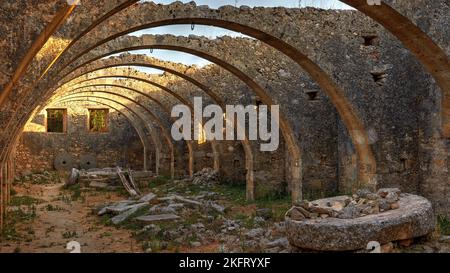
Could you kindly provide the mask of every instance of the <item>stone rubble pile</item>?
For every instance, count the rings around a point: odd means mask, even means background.
[[[138,210],[142,208],[148,207],[147,214],[134,218],[139,221],[148,223],[161,221],[176,220],[180,218],[176,213],[184,214],[188,210],[197,210],[205,212],[213,211],[221,213],[224,213],[225,209],[226,208],[211,200],[202,200],[205,195],[198,196],[196,199],[190,199],[175,194],[171,194],[164,197],[157,198],[156,194],[149,193],[138,200],[124,200],[117,202],[107,204],[98,209],[97,215],[101,216],[107,214],[114,216],[111,218],[112,224],[119,224],[130,218]]]
[[[252,220],[253,224],[252,228],[246,228],[247,220],[233,219],[227,219],[226,214],[227,208],[219,203],[220,196],[216,193],[205,191],[193,196],[186,197],[176,194],[169,194],[159,197],[152,193],[149,193],[138,200],[124,200],[107,204],[96,209],[95,213],[100,216],[109,215],[109,220],[115,225],[119,225],[128,220],[135,221],[144,225],[142,229],[137,231],[137,235],[145,236],[150,239],[156,236],[164,238],[164,241],[160,242],[163,247],[171,242],[182,244],[186,243],[191,247],[199,247],[217,242],[221,245],[219,251],[228,252],[249,252],[286,253],[292,251],[284,234],[284,222],[273,224],[267,220],[270,219],[268,209],[260,209]],[[166,226],[163,230],[159,224],[172,221],[179,223],[170,228]],[[197,222],[190,224],[184,223],[193,215],[198,215]],[[216,228],[212,228],[211,223],[218,223]],[[197,238],[193,242],[190,238]],[[151,248],[146,251],[151,252]]]
[[[58,173],[56,172],[51,172],[45,171],[41,173],[35,173],[27,172],[23,173],[21,177],[15,177],[15,181],[20,182],[18,181],[29,182],[33,184],[44,184],[52,182],[57,183],[60,181],[60,177]]]
[[[120,181],[115,168],[105,168],[103,169],[99,169],[79,170],[79,183],[88,185],[93,184],[94,187],[102,188],[102,184],[106,188],[107,186],[114,185],[119,185]]]
[[[306,201],[298,202],[285,214],[293,220],[300,221],[306,219],[329,218],[329,217],[343,219],[354,219],[360,217],[381,213],[399,208],[399,199],[402,192],[397,188],[385,188],[380,190],[376,193],[373,193],[368,190],[360,190],[352,196],[341,196],[317,200],[310,202]]]
[[[194,174],[192,179],[192,183],[198,185],[214,185],[219,183],[220,181],[219,176],[219,172],[211,168],[205,168],[200,171]]]
[[[73,169],[65,185],[72,185],[78,183],[94,188],[105,189],[114,189],[121,186],[120,179],[116,168],[104,168],[100,169],[99,168],[95,169],[83,170]],[[155,176],[152,172],[140,171],[133,171],[132,173],[136,183],[138,184],[149,182],[147,181]]]

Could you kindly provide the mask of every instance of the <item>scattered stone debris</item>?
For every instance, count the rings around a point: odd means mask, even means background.
[[[141,208],[142,208],[149,205],[145,203],[141,203],[130,206],[129,205],[129,209],[120,214],[115,216],[116,217],[111,218],[111,222],[116,225],[121,223],[126,220],[135,213]]]
[[[136,220],[144,222],[152,222],[161,221],[176,220],[180,218],[179,216],[172,214],[161,214],[159,215],[149,215],[137,217]]]
[[[98,169],[80,170],[73,168],[64,185],[69,186],[74,185],[79,183],[87,187],[110,190],[114,190],[120,187],[124,187],[131,196],[136,197],[140,195],[139,187],[148,182],[148,180],[154,177],[153,172],[139,171],[133,171],[129,169],[125,171],[118,167],[116,168],[108,168]]]
[[[428,224],[433,222],[430,203],[419,198],[414,204],[424,204],[411,208],[405,200],[414,199],[411,195],[402,193],[396,188],[381,189],[375,193],[367,190],[360,190],[351,196],[341,196],[307,202],[298,202],[287,214],[286,222],[282,220],[284,213],[288,208],[288,203],[280,207],[271,203],[241,205],[241,198],[223,184],[208,183],[196,184],[190,179],[178,180],[162,179],[163,183],[146,183],[146,192],[140,196],[118,201],[116,198],[124,193],[116,191],[113,201],[98,207],[94,211],[98,216],[102,216],[101,223],[109,223],[121,230],[129,230],[134,239],[141,244],[143,252],[210,251],[214,252],[279,253],[320,251],[366,251],[365,246],[375,233],[380,240],[382,252],[414,251],[425,252],[450,251],[444,246],[449,244],[449,237],[441,236],[439,242],[417,244],[416,238],[429,232],[433,226]],[[112,182],[120,186],[117,174],[114,169],[106,170],[97,169],[88,171],[79,171],[80,177],[78,182],[99,189],[93,196],[105,194],[110,199],[110,193],[100,189],[111,187]],[[361,223],[356,228],[351,222]],[[336,227],[340,231],[336,237]]]
[[[120,167],[116,167],[116,171],[118,176],[119,176],[121,182],[126,191],[133,197],[137,197],[141,195],[139,188],[135,184],[132,172],[130,169],[123,171]]]
[[[211,185],[218,184],[220,181],[219,176],[219,172],[210,168],[205,168],[200,171],[194,174],[192,180],[193,184],[200,185]]]
[[[287,212],[285,221],[287,238],[292,245],[299,248],[320,251],[364,251],[368,249],[368,242],[375,241],[383,245],[392,242],[402,241],[399,245],[404,247],[411,243],[410,239],[418,238],[432,233],[435,229],[435,221],[431,202],[420,196],[409,194],[401,194],[398,189],[380,189],[376,194],[360,192],[352,197],[345,197],[323,199],[312,202],[302,202]],[[383,202],[389,204],[384,211],[376,206]],[[344,208],[336,209],[331,208],[336,204],[332,202],[337,202]],[[375,207],[368,202],[376,202]],[[308,218],[303,210],[310,214]],[[395,210],[391,205],[395,203]]]
[[[117,203],[108,204],[99,210],[97,214],[100,216],[106,214],[111,213],[115,214],[124,212],[132,208],[133,208],[133,206],[137,204],[137,202],[132,200],[122,200],[124,201],[115,202]]]
[[[367,190],[360,190],[352,196],[341,196],[322,199],[310,202],[304,201],[298,203],[288,211],[286,215],[292,219],[298,221],[306,219],[326,218],[330,217],[344,219],[352,219],[369,215],[376,214],[391,210],[397,209],[400,207],[398,202],[401,194],[400,190],[396,188],[387,188],[381,189],[376,193],[373,193]]]
[[[72,168],[71,172],[67,180],[66,185],[67,186],[69,186],[77,184],[80,176],[80,171],[74,168]]]
[[[269,208],[261,208],[256,210],[256,215],[263,218],[263,219],[267,220],[272,218],[272,210]]]
[[[157,245],[144,245],[144,251],[151,252],[160,250],[170,244],[176,243],[191,248],[198,248],[220,242],[218,251],[237,252],[265,252],[269,253],[280,252],[290,252],[291,250],[283,231],[283,221],[272,225],[273,214],[270,208],[255,209],[254,215],[246,219],[231,219],[227,213],[230,209],[222,204],[223,195],[203,190],[195,195],[185,196],[170,191],[164,194],[148,193],[138,200],[124,200],[108,204],[98,209],[97,215],[111,215],[110,222],[115,225],[121,224],[125,221],[132,221],[145,225],[139,230],[135,231],[136,235],[153,240],[152,238],[164,238],[163,242],[158,240]]]
[[[103,182],[99,182],[94,181],[90,182],[89,187],[94,188],[103,189],[107,189],[109,186],[109,184]]]
[[[152,193],[148,193],[148,194],[142,197],[137,201],[140,202],[149,202],[155,198],[156,198],[156,194]]]
[[[218,204],[212,201],[207,201],[206,204],[206,206],[210,207],[219,213],[222,214],[224,213],[226,208],[225,207]]]
[[[96,169],[82,170],[78,172],[80,172],[79,183],[84,184],[88,185],[92,182],[98,182],[105,183],[109,185],[119,185],[120,181],[115,169],[113,168],[105,168],[101,169]]]

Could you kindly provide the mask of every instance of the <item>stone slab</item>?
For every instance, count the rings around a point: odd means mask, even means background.
[[[137,220],[145,222],[150,222],[163,221],[176,220],[180,218],[180,217],[174,214],[162,214],[158,215],[149,215],[137,217],[136,220]]]
[[[116,225],[126,220],[132,215],[140,209],[148,205],[145,203],[141,203],[139,204],[133,205],[131,208],[118,215],[117,215],[112,218],[111,217],[111,222]]]
[[[108,187],[110,185],[107,183],[95,181],[91,181],[93,182],[90,182],[89,187],[104,189]]]
[[[150,193],[146,195],[141,198],[140,198],[138,202],[148,202],[152,200],[156,197],[156,194]]]
[[[365,249],[370,241],[376,241],[383,245],[390,242],[424,236],[432,232],[435,228],[435,219],[431,203],[426,199],[419,196],[407,194],[403,194],[399,200],[400,208],[377,214],[351,219],[325,218],[327,219],[307,219],[299,221],[294,221],[287,216],[285,220],[287,237],[291,245],[301,248],[320,251],[347,251]]]

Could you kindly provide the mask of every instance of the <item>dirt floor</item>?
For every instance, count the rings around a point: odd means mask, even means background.
[[[22,252],[27,253],[68,253],[72,251],[66,247],[72,241],[79,243],[82,253],[98,253],[181,252],[185,253],[196,252],[257,252],[276,253],[305,252],[290,247],[285,237],[283,224],[284,214],[290,206],[290,200],[285,198],[275,198],[248,203],[245,199],[245,188],[219,185],[194,185],[185,180],[173,181],[159,177],[149,181],[143,189],[144,194],[153,192],[157,197],[127,220],[115,225],[110,222],[113,215],[98,215],[99,208],[128,199],[127,193],[120,189],[116,190],[93,189],[82,185],[66,188],[59,178],[43,179],[37,176],[32,179],[19,180],[15,183],[10,207],[0,242],[0,253]],[[438,229],[445,230],[444,234],[438,232],[432,236],[409,242],[395,242],[383,246],[384,252],[450,252],[449,222],[444,222]],[[154,208],[157,214],[179,206],[174,213],[181,217],[178,221],[143,223],[136,221],[136,217],[148,214]],[[198,206],[174,200],[164,200],[174,196],[178,196],[204,205]],[[220,213],[214,210],[214,206],[225,209]]]
[[[157,223],[156,230],[147,230],[149,226],[138,224],[131,220],[119,225],[112,225],[109,221],[109,216],[100,217],[95,212],[103,205],[129,199],[127,193],[122,190],[99,190],[78,185],[68,189],[57,178],[51,179],[41,179],[39,175],[32,175],[33,179],[28,178],[22,179],[14,184],[12,201],[8,212],[7,223],[0,240],[0,252],[5,253],[17,252],[28,253],[69,253],[68,244],[73,241],[78,242],[83,253],[100,253],[117,252],[121,253],[158,252],[237,252],[245,251],[242,247],[241,240],[249,221],[255,214],[257,208],[256,204],[243,204],[244,192],[237,193],[233,189],[225,194],[231,195],[231,200],[226,200],[228,212],[226,216],[237,220],[225,219],[223,215],[218,215],[212,220],[208,213],[199,208],[184,208],[182,212],[178,212],[182,219],[171,223]],[[149,183],[150,188],[143,189],[146,193],[150,190],[158,194],[158,197],[164,197],[171,192],[193,194],[201,190],[202,186],[185,187],[180,183],[159,178]],[[289,200],[282,200],[280,219],[289,206]],[[264,231],[269,230],[273,221],[263,221]],[[221,231],[226,234],[218,237],[216,233]],[[216,231],[206,230],[210,227],[214,227]],[[222,225],[225,220],[230,226]]]
[[[110,192],[106,196],[95,194],[86,194],[76,200],[72,200],[69,192],[63,189],[63,184],[31,185],[14,186],[17,196],[27,196],[22,199],[31,203],[12,207],[9,213],[23,215],[32,215],[33,219],[12,223],[15,229],[5,236],[10,236],[10,240],[3,240],[0,246],[0,252],[51,253],[67,253],[71,251],[65,248],[70,241],[76,241],[80,243],[82,252],[100,253],[105,252],[142,252],[142,249],[131,236],[131,232],[123,229],[118,229],[98,223],[97,216],[91,213],[91,209],[99,204],[104,203],[107,196],[110,200],[123,199],[116,194]]]

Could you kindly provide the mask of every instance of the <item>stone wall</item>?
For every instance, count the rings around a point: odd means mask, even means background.
[[[358,140],[355,136],[354,126],[368,137],[368,147],[376,165],[374,171],[377,187],[397,186],[406,192],[419,193],[432,200],[437,213],[449,215],[449,141],[441,136],[440,120],[442,93],[434,80],[410,51],[380,25],[358,11],[328,11],[313,9],[226,7],[214,11],[204,6],[198,7],[192,3],[184,5],[179,3],[167,6],[144,3],[134,5],[110,18],[94,29],[61,57],[44,80],[33,88],[29,88],[57,52],[59,47],[48,47],[46,51],[33,61],[32,67],[16,89],[15,98],[7,101],[0,115],[0,126],[5,129],[0,135],[0,147],[8,147],[33,110],[53,95],[57,85],[64,73],[90,59],[122,47],[147,44],[182,47],[215,57],[238,69],[258,85],[274,102],[279,103],[301,151],[303,193],[329,194],[352,191],[359,184],[358,169],[371,168],[358,155]],[[355,122],[346,122],[341,118],[346,114],[335,110],[342,101],[330,98],[320,84],[295,61],[263,42],[274,42],[261,34],[261,40],[224,38],[209,40],[201,37],[145,36],[141,39],[126,37],[111,40],[65,67],[68,61],[103,38],[142,24],[158,25],[162,22],[190,22],[192,18],[230,22],[229,26],[248,26],[269,34],[304,54],[329,76],[334,84],[342,91],[342,98],[349,102],[351,112],[362,122],[359,128]],[[199,81],[227,104],[249,104],[255,101],[255,89],[219,65],[213,65],[203,69],[165,62],[159,62],[163,65]],[[448,54],[450,46],[448,1],[436,1],[426,4],[424,0],[416,1],[387,1],[391,5],[418,25]],[[275,184],[277,188],[289,187],[291,154],[287,153],[290,147],[285,142],[276,154],[254,152],[254,171],[257,185]],[[64,41],[72,39],[99,14],[103,14],[122,1],[116,1],[108,5],[86,3],[56,35]],[[161,77],[163,84],[189,101],[196,95],[203,96],[205,103],[213,103],[214,99],[191,83],[167,73]],[[238,181],[245,177],[245,165],[236,170],[232,167],[246,157],[234,142],[233,149],[240,152],[235,155],[229,151],[227,143],[221,146],[221,167],[224,174]],[[133,95],[154,111],[156,115],[167,127],[171,121],[164,109],[180,102],[160,92],[154,94],[161,104]],[[194,170],[212,166],[211,146],[204,144],[194,148]],[[187,171],[185,144],[177,143],[175,167],[180,174]],[[102,60],[96,63],[152,61],[141,56],[122,56],[111,59]],[[8,49],[10,60],[24,55],[17,38],[10,40],[10,47],[17,46],[21,52]],[[33,30],[27,25],[25,35],[27,39],[42,29],[42,24],[50,20],[41,18],[34,23],[40,26]],[[16,66],[2,67],[3,78],[7,78]],[[317,92],[317,100],[309,100],[310,92]],[[14,1],[5,1],[10,8],[15,9]],[[127,80],[127,87],[139,86]],[[169,155],[163,153],[166,168]],[[45,5],[31,11],[37,14]],[[53,45],[65,44],[55,39]],[[73,74],[89,70],[85,67]],[[126,96],[131,96],[131,92],[123,91]]]
[[[94,155],[97,161],[97,167],[101,168],[118,166],[125,167],[130,166],[132,169],[139,170],[143,169],[143,147],[140,139],[135,130],[126,118],[121,113],[109,108],[109,127],[108,132],[101,133],[95,132],[89,132],[87,127],[88,121],[88,108],[107,108],[106,106],[93,103],[77,102],[58,103],[54,108],[60,108],[67,109],[67,133],[50,133],[46,132],[46,110],[41,111],[27,125],[18,145],[16,152],[16,160],[17,170],[19,173],[40,172],[54,170],[54,159],[58,154],[67,153],[71,155],[74,161],[74,168],[80,168],[80,157],[84,155]]]

